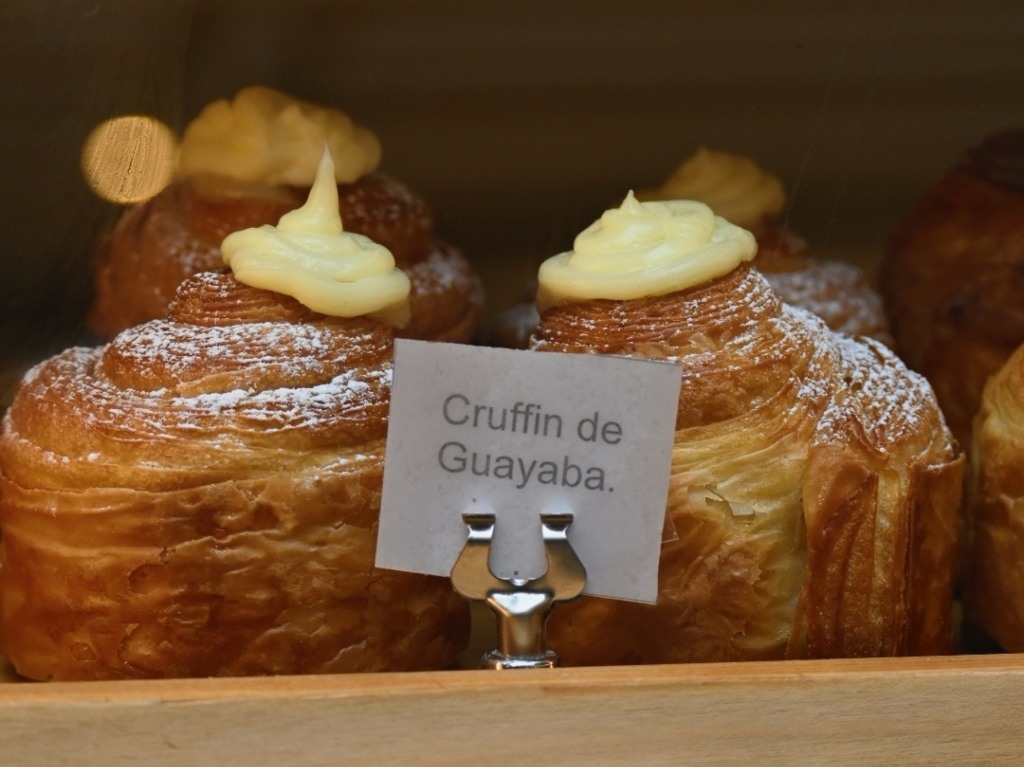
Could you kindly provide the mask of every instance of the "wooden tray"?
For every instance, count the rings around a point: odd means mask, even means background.
[[[938,658],[773,662],[492,672],[462,671],[334,676],[39,684],[15,681],[9,671],[0,678],[0,764],[22,767],[63,765],[166,765],[213,766],[396,765],[675,765],[742,764],[759,765],[1018,765],[1024,763],[1024,655],[974,655]]]

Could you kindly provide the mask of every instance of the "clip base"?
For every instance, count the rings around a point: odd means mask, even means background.
[[[540,655],[524,656],[520,655],[514,656],[508,656],[497,650],[493,650],[484,654],[481,663],[481,669],[498,670],[543,669],[555,668],[559,665],[557,654],[552,651],[547,651]]]

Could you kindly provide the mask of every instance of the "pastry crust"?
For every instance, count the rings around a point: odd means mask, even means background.
[[[373,320],[330,318],[313,313],[289,297],[241,285],[227,273],[202,273],[183,283],[167,319],[135,326],[99,349],[73,348],[37,366],[25,377],[4,420],[0,448],[0,640],[17,672],[34,679],[85,679],[305,673],[440,668],[450,665],[467,640],[467,609],[446,580],[373,568],[391,376],[392,331]]]
[[[756,270],[745,264],[724,277],[678,293],[632,301],[593,301],[559,306],[545,312],[531,344],[536,350],[612,354],[675,361],[683,367],[656,606],[589,597],[555,610],[549,623],[549,642],[567,665],[643,663],[941,653],[951,649],[955,542],[961,494],[962,456],[953,442],[925,380],[909,372],[883,344],[832,333],[812,314],[783,304]]]
[[[975,621],[1008,652],[1024,652],[1024,487],[1024,346],[1020,346],[985,386],[973,432],[972,467],[969,494],[973,535],[968,583],[968,602],[970,617]]]
[[[971,444],[971,427],[987,378],[998,370],[1024,337],[1024,227],[1024,129],[997,134],[966,153],[956,167],[945,174],[912,210],[892,236],[879,272],[880,286],[899,354],[914,369],[924,374],[931,382],[951,428],[964,445]]]
[[[164,316],[180,282],[195,273],[222,269],[221,242],[230,232],[274,223],[304,202],[309,189],[267,185],[207,175],[179,180],[151,199],[126,210],[99,246],[94,271],[95,298],[88,320],[90,329],[107,339],[123,329]],[[430,207],[403,184],[383,174],[372,173],[350,184],[338,184],[339,204],[345,230],[364,235],[387,247],[413,283],[410,295],[411,323],[397,332],[401,337],[459,342],[472,339],[481,316],[484,299],[481,281],[461,251],[435,237]]]

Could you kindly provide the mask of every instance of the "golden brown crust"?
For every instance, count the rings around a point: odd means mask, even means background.
[[[952,633],[953,556],[963,463],[925,381],[908,371],[884,345],[831,333],[819,319],[781,303],[757,271],[745,265],[722,278],[684,292],[627,302],[595,301],[558,307],[545,313],[532,343],[539,350],[616,354],[677,361],[683,369],[668,499],[668,532],[662,547],[658,604],[653,606],[589,598],[555,610],[549,626],[550,643],[567,664],[676,662],[795,657],[882,655],[948,651]]]
[[[971,427],[986,379],[998,370],[1024,337],[1024,234],[1024,130],[993,137],[969,152],[959,166],[946,173],[909,214],[892,237],[880,270],[880,286],[900,356],[931,381],[951,428],[964,445],[970,444]],[[1016,162],[1016,177],[1005,170]]]
[[[88,319],[90,328],[107,338],[128,327],[164,316],[179,284],[190,275],[223,268],[220,245],[227,233],[277,222],[283,214],[302,205],[309,190],[241,182],[218,177],[202,177],[177,181],[152,199],[128,209],[100,245],[94,270],[95,300]],[[373,173],[353,183],[338,185],[339,203],[345,230],[368,236],[391,250],[397,265],[413,278],[412,323],[399,333],[405,337],[466,342],[472,338],[482,312],[483,296],[481,283],[468,261],[457,249],[435,238],[430,207],[406,186],[383,174]]]
[[[0,629],[4,650],[19,672],[35,679],[65,679],[299,673],[444,667],[454,661],[466,638],[466,608],[445,580],[373,568],[391,373],[392,333],[376,321],[322,317],[284,296],[243,286],[227,274],[203,273],[185,282],[167,318],[126,330],[103,348],[73,348],[35,367],[22,382],[4,421],[0,447],[2,498],[0,505]]]
[[[984,390],[978,414],[974,423],[971,478],[969,494],[973,534],[968,582],[968,601],[972,618],[1008,652],[1024,652],[1024,479],[1024,346],[1020,346],[1009,358],[1002,368],[992,376]]]

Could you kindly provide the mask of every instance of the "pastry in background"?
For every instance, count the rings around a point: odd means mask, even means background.
[[[780,180],[745,156],[702,148],[682,163],[659,187],[636,190],[637,200],[693,200],[705,203],[718,215],[752,233],[758,244],[757,256],[753,263],[765,276],[771,286],[784,301],[807,310],[822,318],[832,330],[871,337],[889,346],[893,344],[880,297],[861,268],[846,262],[816,258],[811,254],[806,241],[779,221],[787,200]],[[531,331],[539,318],[531,300],[536,288],[535,284],[523,301],[500,314],[489,335],[493,344],[525,349]]]
[[[639,190],[636,194],[638,200],[697,200],[709,205],[716,214],[754,234],[758,244],[757,256],[753,263],[784,302],[806,309],[822,318],[831,329],[853,335],[869,336],[891,346],[892,342],[881,299],[860,267],[849,263],[814,257],[804,239],[780,222],[779,217],[785,209],[786,197],[782,182],[749,158],[737,154],[701,148],[674,171],[659,187]]]
[[[200,272],[181,283],[167,317],[131,327],[100,348],[72,348],[34,367],[23,380],[3,421],[0,456],[0,647],[20,675],[41,680],[185,677],[433,669],[450,666],[468,639],[468,610],[446,579],[375,569],[374,561],[391,381],[394,328],[409,319],[409,281],[386,248],[342,229],[328,157],[321,175],[306,205],[283,216],[278,226],[240,231],[225,239],[224,256],[234,271]]]
[[[879,281],[899,355],[914,369],[924,374],[932,384],[951,428],[964,445],[971,445],[971,428],[985,384],[1024,339],[1024,128],[995,134],[971,149],[933,185],[895,230],[880,268]]]
[[[494,318],[486,332],[486,343],[500,348],[519,349],[527,349],[531,335],[540,320],[535,301],[537,285],[535,280],[528,280],[517,296],[516,302],[502,311]]]
[[[214,101],[186,128],[179,153],[179,178],[153,198],[127,209],[100,245],[94,269],[95,300],[87,322],[92,330],[107,339],[126,327],[164,316],[179,283],[190,275],[220,267],[220,243],[230,232],[272,223],[304,202],[325,144],[334,158],[340,208],[346,227],[384,245],[413,282],[410,296],[411,322],[399,332],[405,337],[462,342],[473,338],[482,313],[483,293],[480,279],[459,249],[435,237],[430,206],[405,185],[377,170],[383,152],[376,136],[341,112],[301,101],[266,87],[246,87],[231,100]]]
[[[1007,652],[1024,652],[1024,344],[1013,353],[999,370],[988,379],[973,426],[973,442],[968,492],[972,537],[967,582],[968,618],[978,625]]]
[[[586,597],[555,610],[548,624],[548,642],[566,665],[617,664],[929,654],[950,652],[953,633],[953,589],[963,458],[944,423],[930,387],[879,341],[831,332],[819,318],[783,303],[753,266],[756,239],[697,201],[639,202],[631,196],[576,237],[574,250],[547,260],[539,270],[538,305],[542,314],[530,348],[545,352],[612,354],[676,362],[682,370],[656,605]]]

